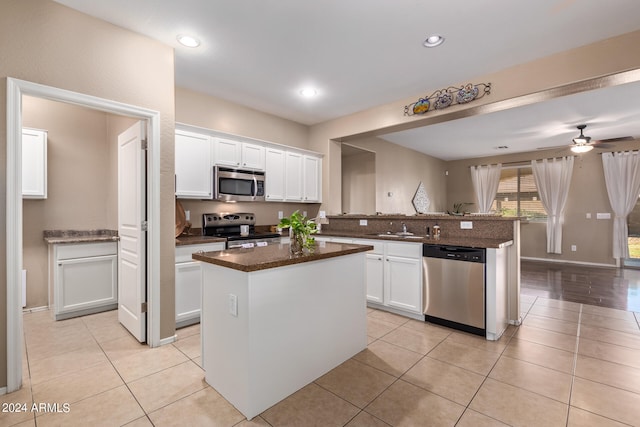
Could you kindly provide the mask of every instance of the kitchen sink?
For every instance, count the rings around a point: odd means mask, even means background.
[[[410,239],[421,239],[425,236],[419,236],[412,234],[414,233],[406,232],[401,232],[393,233],[389,232],[387,233],[373,233],[369,234],[369,235],[381,237],[400,237]]]

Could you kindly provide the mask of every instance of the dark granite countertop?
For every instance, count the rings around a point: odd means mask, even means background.
[[[513,240],[469,237],[442,237],[438,240],[424,236],[416,235],[408,237],[404,237],[391,234],[382,236],[378,234],[367,234],[343,231],[324,231],[313,236],[340,237],[389,241],[395,241],[415,243],[451,246],[458,246],[476,248],[501,248],[509,246],[513,244]]]
[[[260,247],[231,249],[222,251],[199,253],[191,255],[193,259],[245,272],[251,272],[297,264],[368,251],[373,249],[372,245],[364,245],[333,243],[327,243],[321,246],[317,244],[313,253],[305,253],[299,256],[294,256],[290,253],[289,244],[277,244]]]
[[[226,242],[225,238],[216,237],[212,236],[206,236],[200,234],[196,235],[181,235],[175,239],[175,245],[178,246],[190,245],[211,243]]]
[[[43,235],[45,241],[49,244],[64,244],[83,243],[102,242],[117,241],[120,239],[116,230],[100,229],[95,230],[44,230]]]

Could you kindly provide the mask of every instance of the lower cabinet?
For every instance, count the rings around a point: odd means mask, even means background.
[[[180,246],[176,247],[175,280],[175,301],[176,327],[182,327],[200,322],[201,298],[202,275],[201,268],[201,263],[192,259],[191,254],[202,251],[204,252],[224,250],[226,245],[222,242],[216,243]]]
[[[389,308],[410,314],[422,316],[422,244],[416,243],[392,242],[385,242],[377,240],[352,239],[354,244],[365,244],[374,246],[373,250],[366,254],[367,301],[379,308]]]
[[[109,310],[116,309],[118,301],[117,288],[117,242],[99,242],[101,243],[56,244],[50,245],[49,288],[52,310],[55,320],[59,320]]]

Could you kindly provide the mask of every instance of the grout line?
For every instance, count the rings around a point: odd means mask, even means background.
[[[574,386],[576,375],[577,363],[579,347],[580,342],[581,324],[582,317],[583,311],[583,304],[581,304],[580,307],[578,321],[578,326],[576,334],[576,341],[574,353],[573,368],[572,366],[571,380],[568,403],[567,422],[567,427],[569,420],[569,412],[571,409],[571,402]]]

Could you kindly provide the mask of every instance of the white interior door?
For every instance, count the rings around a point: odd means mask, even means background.
[[[141,144],[145,134],[145,126],[143,122],[138,122],[118,136],[118,231],[120,239],[118,253],[118,320],[126,328],[141,342],[146,341],[146,309],[142,309],[146,302],[146,227],[142,225],[146,221],[145,190],[145,172],[146,156]]]

